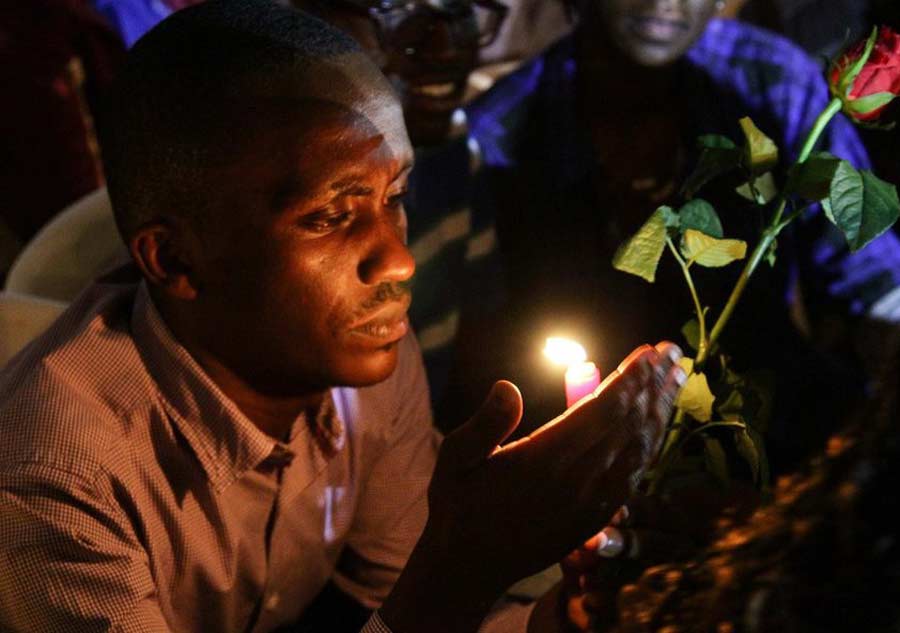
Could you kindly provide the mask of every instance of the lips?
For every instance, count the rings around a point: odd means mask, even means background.
[[[457,89],[457,84],[453,82],[411,85],[409,87],[410,92],[414,94],[434,98],[446,98],[454,94]]]
[[[410,301],[408,297],[386,305],[351,325],[349,330],[352,335],[371,341],[378,345],[388,345],[400,340],[409,330],[407,314]]]
[[[653,43],[666,44],[689,32],[689,25],[682,20],[662,18],[653,16],[630,17],[627,21],[627,28],[632,34],[642,40]]]
[[[403,91],[406,96],[406,106],[421,112],[448,113],[461,106],[466,86],[465,78],[424,78],[420,77],[415,79],[404,82]]]

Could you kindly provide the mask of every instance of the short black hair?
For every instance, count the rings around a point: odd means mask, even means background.
[[[262,87],[267,82],[284,81],[286,71],[297,77],[316,72],[317,62],[361,51],[352,38],[310,14],[265,0],[211,0],[172,14],[144,36],[132,48],[107,104],[106,121],[100,132],[106,178],[117,224],[126,241],[143,224],[159,217],[161,209],[169,213],[197,213],[203,210],[197,191],[201,171],[219,150],[218,142],[228,134],[227,105],[247,95],[248,87]]]

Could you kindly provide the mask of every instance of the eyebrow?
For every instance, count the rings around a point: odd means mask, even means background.
[[[348,195],[352,196],[357,195],[371,195],[374,190],[370,187],[362,184],[363,177],[359,175],[354,174],[334,182],[329,185],[329,190],[336,192],[337,195]],[[400,178],[406,175],[411,171],[413,164],[411,160],[404,163],[393,180]]]
[[[361,178],[355,175],[336,181],[329,186],[329,190],[341,195],[359,196],[370,195],[373,193],[373,189],[361,183]]]

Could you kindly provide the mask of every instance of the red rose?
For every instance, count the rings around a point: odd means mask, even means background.
[[[879,117],[890,102],[900,94],[900,35],[889,27],[883,26],[875,29],[869,39],[858,43],[849,49],[832,65],[829,78],[832,93],[843,101],[843,111],[857,121],[872,122]]]

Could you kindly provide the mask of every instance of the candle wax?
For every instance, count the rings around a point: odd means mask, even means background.
[[[570,365],[565,374],[566,407],[569,407],[582,398],[592,393],[600,384],[600,372],[594,363],[590,362],[581,362]]]

